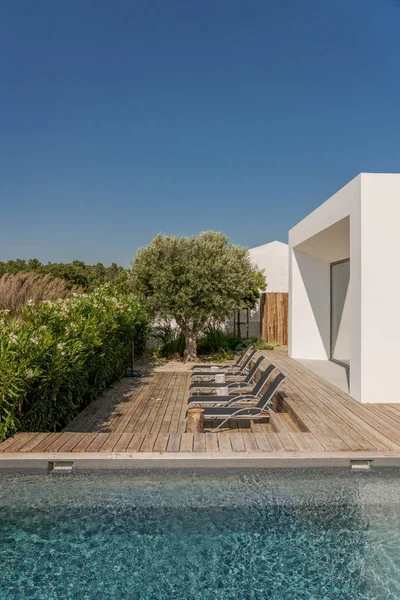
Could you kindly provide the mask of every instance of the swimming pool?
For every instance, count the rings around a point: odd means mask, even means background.
[[[400,599],[400,472],[392,469],[359,473],[344,470],[232,470],[219,471],[118,471],[77,473],[70,475],[16,474],[0,473],[0,600],[16,599],[53,600],[198,599],[361,600]]]

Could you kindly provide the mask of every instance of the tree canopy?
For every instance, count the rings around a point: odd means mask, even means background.
[[[197,236],[189,237],[167,236],[160,234],[146,247],[140,248],[131,264],[131,281],[134,291],[146,301],[147,305],[155,317],[165,319],[175,319],[185,336],[186,342],[185,358],[191,360],[196,358],[196,337],[210,318],[222,322],[236,309],[254,306],[258,296],[258,289],[265,289],[266,283],[262,272],[252,264],[248,250],[240,246],[229,244],[228,238],[219,232],[207,231]]]

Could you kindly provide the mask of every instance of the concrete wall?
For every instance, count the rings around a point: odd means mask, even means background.
[[[361,402],[400,402],[400,395],[396,393],[397,385],[397,371],[400,337],[400,313],[399,309],[400,287],[396,273],[400,253],[398,240],[400,219],[400,174],[360,174],[289,232],[289,256],[290,260],[289,279],[289,354],[294,358],[326,360],[330,358],[330,263],[350,257],[350,277],[349,292],[350,314],[350,394]]]

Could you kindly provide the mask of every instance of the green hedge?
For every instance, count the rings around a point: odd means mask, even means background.
[[[56,431],[62,428],[107,387],[122,376],[129,360],[132,338],[138,353],[144,349],[148,330],[147,317],[142,307],[129,295],[112,295],[105,287],[94,292],[59,301],[26,306],[21,320],[10,319],[4,311],[0,316],[0,440],[19,431]]]

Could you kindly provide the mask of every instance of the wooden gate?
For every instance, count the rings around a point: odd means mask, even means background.
[[[261,339],[270,342],[277,342],[284,347],[288,344],[288,293],[267,293],[261,294],[260,300]]]

